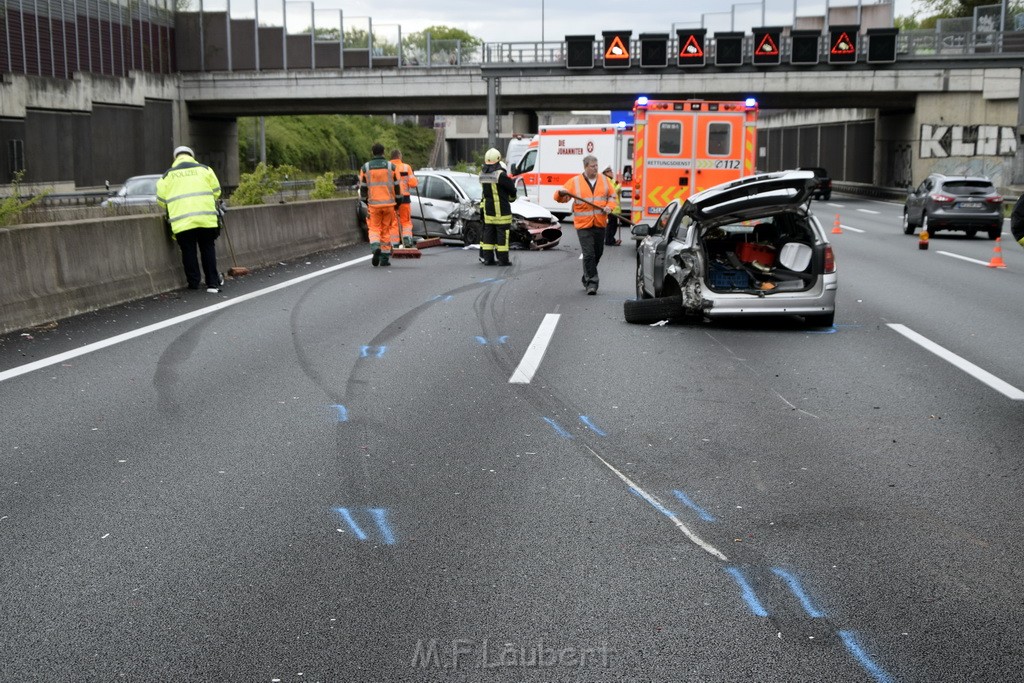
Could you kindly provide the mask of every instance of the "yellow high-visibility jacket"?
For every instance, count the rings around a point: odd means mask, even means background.
[[[221,187],[214,171],[207,166],[199,163],[192,157],[187,155],[179,155],[172,166],[157,183],[156,188],[158,205],[166,211],[173,235],[195,228],[218,228],[219,222],[216,201],[221,196]]]

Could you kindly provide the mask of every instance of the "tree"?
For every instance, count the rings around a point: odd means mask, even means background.
[[[356,28],[350,28],[344,31],[344,45],[346,49],[366,49],[369,44],[369,36],[368,31]],[[379,55],[394,56],[398,54],[397,46],[385,39],[379,37],[376,31],[373,35],[373,55]]]
[[[475,37],[460,28],[439,25],[429,27],[421,31],[412,33],[402,42],[407,61],[415,59],[424,64],[427,64],[427,44],[429,35],[430,49],[430,58],[432,63],[459,63],[470,60],[478,48],[483,44],[483,40]]]

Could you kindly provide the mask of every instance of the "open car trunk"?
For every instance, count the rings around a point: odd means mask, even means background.
[[[728,224],[702,229],[699,239],[705,267],[705,282],[707,287],[716,292],[767,294],[804,291],[812,288],[823,271],[824,257],[824,245],[817,242],[813,228],[806,217],[794,212],[786,212],[739,224]]]

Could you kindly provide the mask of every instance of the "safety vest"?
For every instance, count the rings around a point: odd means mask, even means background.
[[[216,201],[221,195],[220,184],[213,170],[187,155],[179,155],[170,169],[156,182],[157,204],[166,211],[173,235],[195,228],[218,228],[219,222]]]
[[[398,199],[398,203],[411,203],[410,192],[410,188],[418,187],[418,182],[410,165],[399,160],[393,163],[399,178],[400,192]]]
[[[374,157],[364,164],[360,172],[360,194],[369,207],[378,206],[395,206],[397,197],[402,193],[394,165],[381,157]]]
[[[485,224],[504,225],[510,225],[512,221],[510,194],[509,186],[511,186],[511,197],[515,197],[514,185],[506,174],[503,181],[502,176],[505,172],[501,166],[495,164],[491,169],[480,174],[479,179],[483,190],[480,205],[481,211]]]
[[[593,191],[584,175],[580,174],[568,180],[561,189],[589,202],[573,201],[573,220],[575,229],[582,229],[607,226],[607,215],[602,208],[614,206],[614,194],[612,184],[604,174],[597,174]],[[560,191],[556,191],[555,196],[557,200]]]
[[[613,213],[618,213],[620,209],[620,201],[621,185],[613,179],[609,178],[605,175],[612,187],[612,209]]]

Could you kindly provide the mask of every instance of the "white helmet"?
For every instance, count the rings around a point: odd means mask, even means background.
[[[173,156],[175,158],[182,154],[186,154],[190,156],[195,156],[193,151],[190,147],[186,146],[179,146],[174,149]]]
[[[499,162],[501,158],[501,154],[496,148],[491,148],[486,151],[484,158],[484,162],[487,164],[491,164]]]

